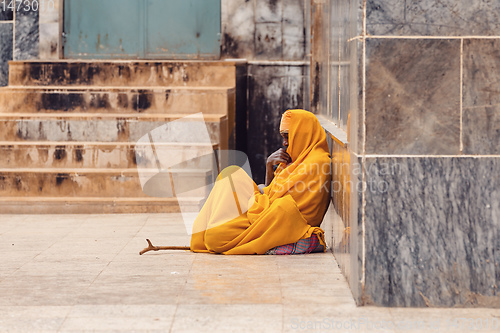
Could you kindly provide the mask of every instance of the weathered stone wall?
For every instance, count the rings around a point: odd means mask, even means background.
[[[500,207],[499,203],[500,121],[496,83],[499,79],[495,64],[499,62],[500,20],[498,2],[484,1],[434,1],[352,0],[348,1],[332,0],[327,3],[331,14],[342,3],[348,2],[350,7],[350,36],[342,37],[342,20],[328,20],[324,27],[338,29],[340,48],[338,54],[347,46],[350,72],[348,78],[337,74],[326,78],[331,86],[349,90],[347,133],[350,175],[352,183],[360,186],[344,189],[340,195],[350,191],[350,204],[333,203],[339,218],[332,220],[334,224],[351,227],[333,239],[337,245],[342,242],[341,236],[349,235],[347,247],[336,246],[334,250],[349,281],[358,303],[388,306],[500,306],[500,297],[497,284],[500,278]],[[342,128],[343,94],[332,89],[325,93],[318,92],[318,109]],[[333,71],[330,51],[328,56],[318,57],[319,63]],[[335,118],[332,103],[339,105],[340,120]],[[343,68],[342,58],[336,68]]]
[[[307,105],[307,83],[308,77],[307,66],[303,65],[285,66],[277,64],[269,65],[257,65],[249,64],[248,97],[248,114],[247,152],[255,181],[263,184],[265,176],[265,161],[270,154],[282,147],[282,138],[279,133],[279,125],[283,110],[301,108]]]
[[[248,60],[304,60],[308,52],[307,1],[301,0],[221,0],[222,37],[222,48],[223,58],[244,58]]]
[[[40,37],[39,58],[47,60],[52,59],[58,59],[63,55],[60,55],[60,40],[59,36],[60,22],[62,24],[59,19],[63,0],[43,0],[44,2],[43,8],[40,12],[39,19],[39,31]]]
[[[294,108],[309,109],[309,1],[301,0],[222,0],[222,58],[227,59],[247,59],[247,88],[243,88],[243,84],[239,84],[237,96],[247,96],[246,112],[237,107],[237,127],[240,123],[237,141],[237,146],[248,153],[254,178],[258,182],[263,182],[265,175],[265,161],[268,155],[282,146],[278,130],[281,115],[285,110]],[[244,138],[241,130],[245,130]]]

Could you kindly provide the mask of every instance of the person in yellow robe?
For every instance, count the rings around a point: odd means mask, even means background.
[[[331,174],[330,170],[331,162],[325,133],[315,115],[305,110],[288,110],[283,114],[280,126],[280,133],[283,137],[283,143],[287,150],[281,149],[270,155],[267,161],[266,185],[257,186],[244,170],[236,166],[228,167],[221,172],[206,202],[194,222],[190,251],[229,254],[264,254],[271,249],[316,236],[325,249],[323,230],[319,228],[329,203]],[[272,169],[277,165],[276,172]]]

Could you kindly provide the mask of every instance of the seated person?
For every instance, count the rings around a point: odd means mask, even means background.
[[[283,114],[280,126],[280,132],[284,139],[283,143],[287,150],[280,149],[269,156],[267,162],[266,183],[259,188],[242,168],[232,166],[224,169],[219,176],[205,204],[194,222],[190,249],[195,252],[203,252],[229,254],[263,254],[267,253],[278,254],[274,250],[282,246],[292,246],[303,240],[315,240],[325,249],[323,231],[319,227],[329,204],[330,174],[330,157],[325,133],[315,115],[305,110],[289,110]],[[277,165],[276,172],[272,169]]]

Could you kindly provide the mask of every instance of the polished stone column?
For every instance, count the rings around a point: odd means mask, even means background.
[[[500,112],[494,87],[498,77],[494,64],[499,58],[497,43],[500,39],[500,3],[479,1],[409,1],[405,2],[382,0],[365,2],[364,15],[366,32],[359,37],[364,42],[364,107],[359,109],[363,115],[362,156],[365,183],[383,186],[363,191],[362,222],[365,252],[362,283],[362,303],[389,306],[500,306],[497,282],[500,275],[499,260],[500,237],[499,174]]]
[[[498,1],[356,0],[349,0],[350,15],[342,10],[345,0],[321,1],[313,0],[314,3],[329,4],[328,29],[338,36],[340,51],[329,51],[329,85],[334,88],[319,97],[320,104],[329,101],[328,109],[318,110],[345,132],[347,149],[340,155],[349,157],[350,181],[361,186],[347,187],[339,193],[344,199],[349,192],[348,205],[334,196],[332,204],[335,210],[332,229],[349,227],[349,247],[340,247],[347,232],[333,232],[333,250],[347,278],[358,304],[386,306],[475,306],[500,307],[500,297],[497,283],[500,278],[500,207],[499,203],[500,169],[500,112],[498,92],[500,52],[500,5]],[[350,33],[343,34],[343,19],[349,15]],[[339,75],[346,58],[349,63],[347,76]],[[342,90],[349,90],[348,102],[342,103]],[[347,110],[349,117],[344,127],[341,114]],[[342,59],[343,49],[348,49],[349,57]],[[333,166],[340,162],[333,158]]]

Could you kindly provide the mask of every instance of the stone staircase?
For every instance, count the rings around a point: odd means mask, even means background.
[[[195,211],[200,208],[208,194],[206,188],[195,189],[201,184],[209,185],[217,173],[211,165],[201,163],[198,158],[216,150],[233,148],[234,144],[229,138],[234,127],[235,97],[235,64],[230,62],[128,61],[12,61],[10,66],[8,87],[0,88],[0,213],[124,213],[179,212],[179,202]],[[156,150],[179,155],[187,161],[169,169],[171,183],[165,182],[166,191],[160,196],[151,197],[144,193],[138,168],[137,152],[145,143],[139,140],[163,125],[180,121],[179,130],[169,132],[167,141],[155,143]],[[163,161],[141,158],[142,177],[159,173]],[[210,142],[200,141],[196,128],[190,126],[190,120],[206,124]],[[177,197],[172,189],[173,184],[187,184],[190,196]],[[189,121],[183,118],[193,114]]]

